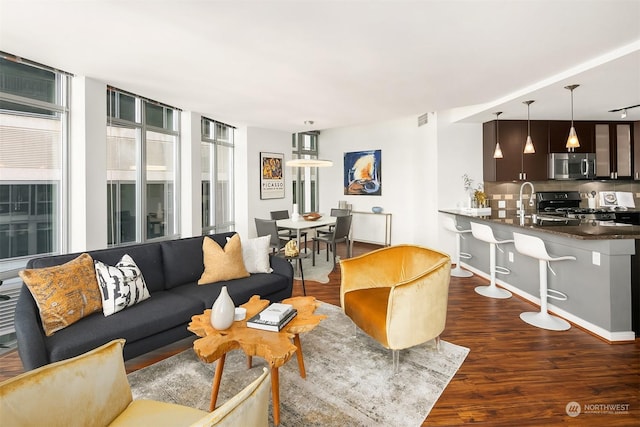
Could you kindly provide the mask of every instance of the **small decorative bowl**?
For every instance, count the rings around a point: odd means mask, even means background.
[[[383,210],[383,208],[379,206],[376,206],[372,207],[372,212],[377,214],[382,212]]]
[[[240,321],[245,319],[246,315],[246,308],[242,307],[237,307],[235,308],[234,317],[234,321]]]
[[[316,212],[311,213],[305,214],[304,213],[303,218],[307,221],[315,221],[322,217],[323,216]]]

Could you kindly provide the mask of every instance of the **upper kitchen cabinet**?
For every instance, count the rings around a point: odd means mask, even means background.
[[[595,123],[595,130],[596,173],[598,178],[619,179],[630,179],[634,176],[633,167],[634,146],[633,123],[625,122],[614,122],[610,123]]]
[[[483,128],[483,173],[485,181],[538,181],[547,179],[548,131],[547,121],[531,121],[531,136],[536,152],[532,154],[523,154],[527,133],[527,120],[500,120],[498,137],[503,155],[501,159],[493,158],[496,142],[496,120],[484,123]]]
[[[563,153],[567,152],[566,144],[571,125],[571,121],[557,121],[553,120],[548,122],[549,126],[549,153]],[[574,126],[581,146],[577,148],[573,152],[582,153],[591,153],[595,152],[594,143],[594,123],[585,121],[574,121]]]

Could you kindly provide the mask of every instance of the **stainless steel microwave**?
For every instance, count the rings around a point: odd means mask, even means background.
[[[549,166],[548,164],[549,179],[562,180],[595,179],[596,174],[596,160],[595,153],[549,153]]]

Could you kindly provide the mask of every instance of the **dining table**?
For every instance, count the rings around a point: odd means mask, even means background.
[[[291,218],[276,220],[276,225],[281,229],[291,230],[296,232],[297,246],[300,248],[301,235],[303,230],[309,230],[328,226],[335,225],[336,221],[336,217],[330,216],[321,216],[320,218],[313,220],[306,220],[302,215],[296,220]]]

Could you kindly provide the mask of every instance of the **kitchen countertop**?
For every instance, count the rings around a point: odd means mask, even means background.
[[[640,226],[614,223],[610,221],[598,221],[584,220],[578,225],[573,226],[557,225],[544,226],[533,224],[530,216],[533,211],[529,210],[525,219],[525,225],[520,225],[520,220],[516,210],[499,210],[505,217],[501,217],[498,210],[492,210],[490,215],[473,215],[468,213],[461,209],[440,209],[439,212],[456,215],[464,216],[486,222],[510,225],[514,227],[578,239],[585,240],[637,239],[640,239]]]

